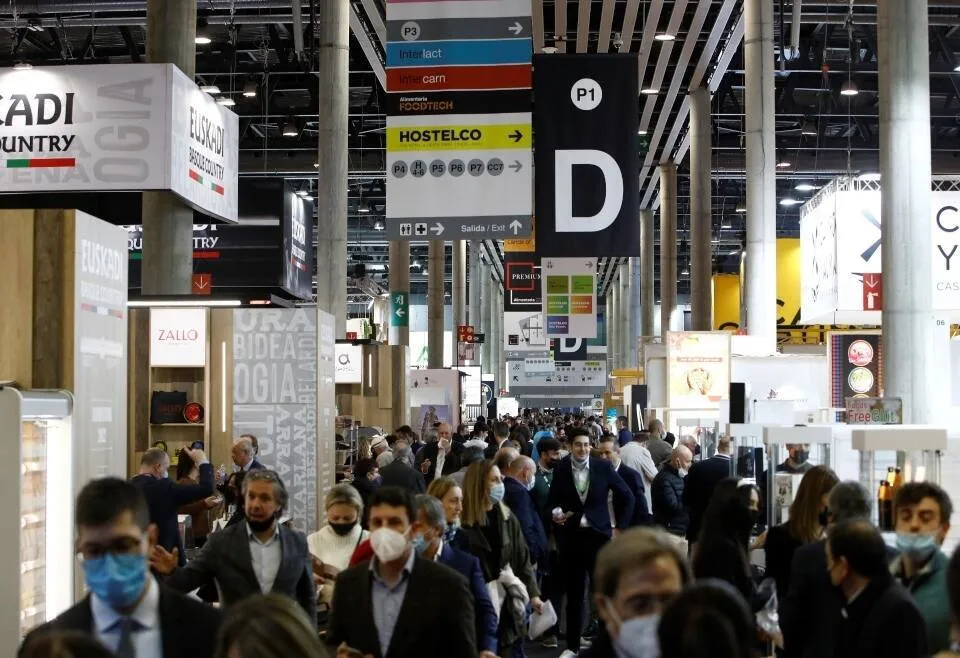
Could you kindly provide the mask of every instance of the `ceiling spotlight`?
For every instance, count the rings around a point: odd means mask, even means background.
[[[216,85],[203,85],[199,87],[200,91],[211,95],[215,95],[220,93],[220,88]]]
[[[784,169],[789,168],[793,165],[788,161],[781,161],[776,164],[777,169]]]
[[[960,64],[959,64],[953,69],[954,71],[955,72],[960,72]]]
[[[814,136],[818,135],[817,125],[813,122],[808,120],[802,123],[801,128],[801,135],[806,136]]]
[[[295,121],[291,118],[286,121],[282,128],[282,136],[287,137],[296,137],[299,133]]]
[[[314,163],[313,167],[315,168],[319,168],[319,163]]]
[[[32,64],[26,62],[20,61],[13,66],[14,70],[29,70],[33,68]]]
[[[305,197],[310,193],[306,190],[298,190],[297,192],[296,190],[296,195],[301,197],[301,198]]]
[[[361,199],[358,204],[357,212],[360,213],[366,214],[371,212],[371,208],[369,204],[366,200]]]
[[[195,36],[195,45],[209,45],[212,41],[207,32],[208,21],[204,18],[198,18],[197,20]]]
[[[645,88],[641,90],[641,94],[648,95],[655,95],[659,93],[659,89],[654,88],[650,87],[651,88]]]
[[[672,41],[676,39],[676,35],[665,33],[655,34],[655,40],[663,42],[667,42]]]
[[[683,276],[687,276],[690,274],[689,269],[690,268],[684,267],[681,271],[681,275]]]
[[[638,131],[638,135],[640,136],[644,136],[647,135],[647,131],[646,129],[640,128]]]
[[[780,205],[786,207],[790,207],[798,205],[802,202],[796,199],[791,198],[787,197],[780,201]]]
[[[374,224],[373,228],[377,231],[382,231],[386,228],[384,224],[381,220],[377,220]]]
[[[738,213],[743,214],[747,212],[745,205],[741,204],[740,204],[735,208],[735,212]]]
[[[212,41],[209,37],[201,34],[197,34],[195,38],[195,45],[209,45]]]
[[[236,105],[236,102],[232,98],[228,97],[221,97],[216,99],[216,102],[221,105],[228,107],[232,107]]]
[[[795,190],[799,192],[810,192],[819,189],[819,187],[808,183],[800,183],[795,186]]]
[[[256,97],[257,93],[257,83],[252,80],[248,80],[244,85],[243,92],[243,96],[249,98]]]
[[[840,95],[845,96],[850,96],[850,97],[858,95],[859,91],[858,86],[851,80],[853,79],[849,79],[843,83],[840,91]]]
[[[731,221],[724,219],[721,223],[721,227],[719,227],[723,230],[728,230],[733,228],[732,223]]]

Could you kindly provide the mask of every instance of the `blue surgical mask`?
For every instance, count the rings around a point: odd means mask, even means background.
[[[447,526],[444,532],[443,539],[444,542],[448,543],[452,542],[455,538],[460,528],[460,522],[458,518],[457,520],[452,523],[447,524]]]
[[[121,554],[107,553],[101,557],[90,559],[85,559],[82,563],[87,586],[94,594],[115,610],[127,609],[137,601],[144,589],[147,577],[147,557],[141,554]]]
[[[490,490],[489,495],[489,499],[491,503],[495,504],[499,503],[503,500],[505,493],[505,487],[502,482],[493,485]]]
[[[422,555],[426,550],[429,544],[425,539],[421,533],[412,537],[411,543],[415,551],[418,555]]]
[[[897,533],[896,538],[896,544],[898,549],[912,560],[922,562],[930,558],[938,548],[935,534],[923,534]]]

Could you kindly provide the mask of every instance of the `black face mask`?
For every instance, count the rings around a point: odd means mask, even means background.
[[[547,461],[547,467],[552,470],[556,468],[560,463],[561,460],[557,458],[552,458]]]
[[[348,535],[353,529],[358,522],[354,521],[347,523],[330,523],[330,525],[333,530],[337,535],[342,537]]]
[[[798,450],[795,454],[793,461],[798,464],[803,464],[807,462],[809,458],[809,452],[804,450]]]
[[[265,532],[272,527],[277,517],[275,515],[264,520],[260,521],[249,519],[247,521],[251,530],[255,533]]]
[[[829,509],[822,509],[818,515],[818,519],[819,525],[825,528],[829,525]]]

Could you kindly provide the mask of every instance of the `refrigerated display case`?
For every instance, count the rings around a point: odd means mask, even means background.
[[[75,593],[75,554],[73,542],[73,484],[72,395],[62,391],[21,391],[8,386],[0,386],[0,428],[6,459],[0,461],[0,500],[18,502],[0,507],[0,588],[6,593],[16,593],[19,606],[4,606],[0,619],[0,656],[16,655],[20,639],[33,628],[55,617],[73,604]]]

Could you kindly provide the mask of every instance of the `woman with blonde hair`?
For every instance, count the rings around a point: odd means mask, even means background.
[[[448,476],[444,476],[433,480],[428,487],[427,494],[436,498],[442,503],[445,514],[446,527],[443,538],[444,542],[453,542],[461,526],[461,516],[463,512],[463,494],[461,488],[454,479]]]
[[[347,483],[341,483],[331,488],[323,499],[328,523],[307,537],[308,548],[313,558],[314,572],[320,579],[319,598],[320,602],[329,603],[332,599],[334,583],[338,573],[349,566],[351,557],[359,544],[369,536],[369,532],[363,529],[360,522],[363,515],[364,504],[357,489]]]
[[[251,596],[229,608],[218,634],[215,654],[217,658],[325,658],[329,655],[321,642],[313,624],[301,607],[290,598],[275,594]]]
[[[827,498],[830,492],[839,482],[837,475],[828,467],[820,465],[812,468],[803,475],[795,497],[789,509],[789,518],[787,522],[770,528],[767,533],[764,546],[765,552],[766,575],[776,581],[778,596],[785,597],[790,584],[791,568],[795,551],[801,546],[821,539],[826,525]]]
[[[539,613],[542,607],[539,589],[531,563],[529,551],[520,524],[507,506],[502,503],[505,489],[499,468],[491,461],[484,460],[473,464],[466,472],[463,483],[462,526],[454,542],[457,547],[476,556],[479,560],[495,606],[500,600],[498,637],[500,656],[523,656],[524,629],[526,621],[522,602],[522,594],[518,597],[518,583],[522,583],[532,608]]]

